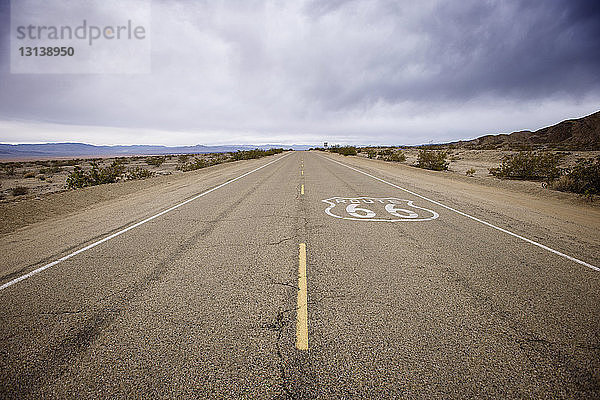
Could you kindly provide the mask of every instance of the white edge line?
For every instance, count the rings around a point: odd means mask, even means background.
[[[600,268],[586,262],[573,257],[527,238],[497,226],[448,206],[399,186],[384,180],[380,178],[355,168],[328,157],[321,156],[333,162],[353,170],[367,176],[413,195],[466,217],[497,230],[517,238],[529,243],[567,259],[585,266],[596,271],[600,271]]]
[[[263,168],[290,155],[290,153],[279,158],[230,180],[195,196],[187,200],[169,208],[119,231],[80,249],[61,258],[36,269],[26,274],[12,280],[0,286],[0,291],[41,272],[64,261],[101,244],[131,230],[159,217],[197,199],[238,180]]]

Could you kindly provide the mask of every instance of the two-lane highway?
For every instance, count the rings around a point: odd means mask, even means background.
[[[124,201],[98,205],[62,220],[32,226],[2,236],[0,246],[4,256],[0,284],[0,395],[4,398],[336,398],[463,398],[467,397],[538,398],[592,398],[600,396],[600,274],[599,239],[587,233],[595,229],[568,220],[576,234],[567,234],[551,215],[526,213],[518,206],[489,197],[482,201],[466,190],[445,190],[424,178],[421,186],[419,171],[385,169],[378,163],[311,152],[296,152],[190,173],[189,182],[176,193],[163,187]],[[18,256],[20,247],[30,249],[41,243],[39,251]]]

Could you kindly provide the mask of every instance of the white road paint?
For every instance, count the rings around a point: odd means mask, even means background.
[[[414,221],[422,222],[439,218],[439,214],[434,211],[414,205],[413,201],[389,197],[381,198],[364,196],[355,198],[345,197],[333,197],[322,201],[328,204],[325,213],[336,218],[348,220],[379,222],[394,222]]]
[[[193,197],[172,207],[123,229],[100,240],[82,248],[59,259],[36,269],[26,274],[12,280],[0,286],[0,291],[56,265],[75,256],[114,238],[155,219],[176,209],[195,200],[236,181],[288,156],[290,153],[259,167],[217,186]]]
[[[572,261],[578,263],[596,271],[600,271],[600,268],[581,260],[563,253],[537,242],[512,232],[497,226],[478,218],[436,201],[404,188],[380,178],[358,169],[327,157],[323,158],[367,176],[417,197],[425,200],[478,222],[482,224],[507,234],[522,240],[543,249]]]

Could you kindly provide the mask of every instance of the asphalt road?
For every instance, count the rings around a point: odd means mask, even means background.
[[[245,161],[191,173],[185,184],[164,185],[58,219],[39,223],[0,237],[0,280],[0,394],[1,398],[325,398],[600,398],[600,291],[598,214],[573,211],[568,220],[520,196],[488,188],[481,189],[431,173],[315,152],[294,152],[258,160]]]

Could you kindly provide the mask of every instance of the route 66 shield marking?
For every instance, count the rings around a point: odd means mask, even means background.
[[[383,198],[369,197],[357,197],[353,198],[343,197],[333,197],[322,201],[328,204],[325,212],[332,217],[349,220],[364,221],[387,222],[416,221],[426,221],[437,219],[440,215],[434,211],[414,205],[412,201],[390,197]]]

